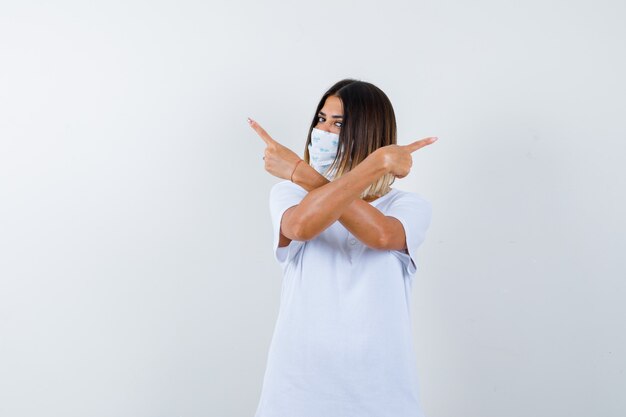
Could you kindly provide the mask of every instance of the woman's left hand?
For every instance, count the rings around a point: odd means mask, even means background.
[[[301,158],[295,153],[288,148],[282,145],[270,137],[270,135],[255,121],[249,118],[248,117],[248,122],[250,125],[267,145],[264,156],[265,168],[269,173],[277,177],[289,180],[296,165]]]

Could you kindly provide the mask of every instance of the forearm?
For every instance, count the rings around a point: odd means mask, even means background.
[[[376,247],[380,244],[384,229],[386,218],[379,210],[360,198],[362,191],[373,182],[387,172],[380,160],[373,156],[364,161],[342,177],[330,182],[312,167],[305,163],[299,164],[293,176],[293,182],[310,192],[300,204],[298,216],[301,222],[305,235],[314,237],[333,223],[338,220],[356,237],[368,246]]]

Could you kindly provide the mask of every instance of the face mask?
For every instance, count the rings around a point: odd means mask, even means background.
[[[311,142],[308,146],[310,161],[310,165],[329,180],[333,180],[334,174],[327,172],[336,155],[338,150],[339,136],[338,134],[329,132],[315,128],[313,128],[311,134]]]

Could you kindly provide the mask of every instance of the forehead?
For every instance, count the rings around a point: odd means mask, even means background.
[[[325,110],[336,112],[332,114],[340,114],[343,108],[342,103],[340,98],[335,96],[331,96],[327,97],[323,106],[322,111],[323,111],[328,114],[329,113]]]

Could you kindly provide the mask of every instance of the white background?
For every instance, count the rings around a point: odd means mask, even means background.
[[[622,1],[431,1],[317,1],[313,2],[139,1],[2,1],[0,8],[0,416],[128,417],[252,416],[256,407],[279,301],[281,274],[272,256],[268,193],[276,181],[263,167],[264,144],[245,122],[250,115],[276,139],[302,156],[308,127],[320,95],[339,79],[351,77],[374,83],[389,95],[396,111],[400,145],[431,135],[440,141],[415,153],[412,173],[393,187],[423,194],[433,204],[433,221],[420,255],[412,297],[415,341],[424,410],[429,417],[619,417],[626,412],[625,208],[626,72],[626,7]]]

